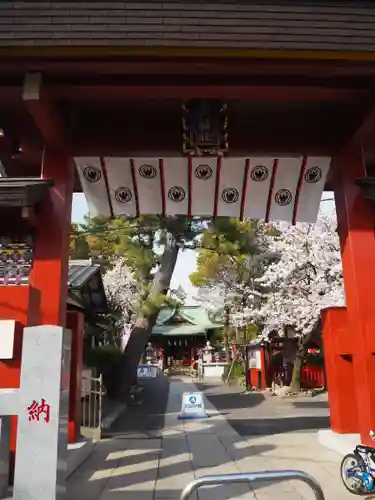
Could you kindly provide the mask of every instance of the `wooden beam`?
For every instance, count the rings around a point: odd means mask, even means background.
[[[375,136],[375,101],[369,107],[369,112],[365,117],[363,121],[352,137],[349,142],[353,145],[354,144],[364,144],[370,142],[374,142]],[[371,149],[374,150],[374,147]]]
[[[375,94],[369,96],[361,102],[360,108],[367,111],[363,111],[361,118],[357,122],[353,124],[353,130],[346,135],[344,140],[337,149],[333,157],[330,182],[334,182],[337,177],[340,173],[340,161],[338,161],[341,157],[345,157],[352,150],[359,147],[363,149],[365,161],[373,161],[375,158]]]
[[[9,45],[0,47],[0,59],[22,59],[29,58],[52,59],[56,58],[67,59],[74,59],[80,61],[87,59],[96,60],[100,58],[115,58],[158,57],[173,58],[177,57],[189,60],[196,58],[211,58],[220,59],[224,57],[237,59],[244,58],[256,60],[270,60],[291,61],[298,60],[309,61],[352,62],[359,63],[375,61],[375,53],[371,51],[288,50],[272,49],[256,49],[229,47],[197,47],[187,46],[183,47],[167,46],[132,46],[127,45],[117,46],[109,44],[104,46],[100,46],[91,43],[86,46],[64,45],[51,44],[47,46],[36,45],[14,46]]]
[[[73,156],[136,156],[142,155],[151,157],[156,156],[181,155],[182,147],[182,140],[179,128],[166,126],[160,131],[149,132],[148,126],[143,130],[130,128],[113,131],[98,131],[94,130],[86,136],[75,137],[70,152]],[[283,133],[281,129],[277,128],[272,135],[265,133],[264,128],[260,130],[253,130],[251,134],[242,133],[240,136],[235,130],[229,137],[230,154],[235,156],[250,155],[289,154],[321,156],[330,155],[338,148],[339,140],[332,134],[323,134],[324,141],[319,133],[313,134],[304,129],[299,133],[294,130],[293,134],[289,131]]]
[[[67,148],[68,144],[68,140],[66,131],[63,122],[54,102],[49,97],[45,95],[42,86],[42,77],[41,73],[26,73],[24,83],[22,97],[23,101],[26,106],[46,144],[52,149],[63,150]]]
[[[21,99],[22,93],[22,87],[18,86],[0,85],[0,103],[9,104],[7,103],[13,102],[17,102]]]
[[[219,59],[205,58],[193,59],[187,64],[186,60],[179,58],[141,58],[137,60],[126,58],[121,59],[105,58],[93,60],[88,59],[80,61],[72,59],[66,60],[57,58],[53,59],[18,59],[14,60],[2,59],[0,63],[0,74],[12,74],[22,71],[39,72],[50,75],[77,75],[83,76],[91,75],[95,77],[99,75],[172,75],[261,75],[284,76],[288,75],[308,77],[325,78],[334,76],[373,75],[375,71],[375,66],[363,63],[324,61],[311,61],[301,60],[289,61],[271,60],[235,59],[223,58]]]
[[[334,88],[318,86],[314,87],[308,86],[283,86],[219,85],[109,85],[48,85],[45,90],[50,99],[58,99],[72,101],[92,101],[96,100],[107,101],[123,101],[137,99],[141,100],[148,99],[190,99],[207,98],[249,100],[268,102],[287,102],[300,101],[321,102],[342,101],[346,102],[353,101],[358,101],[365,92],[364,90]]]

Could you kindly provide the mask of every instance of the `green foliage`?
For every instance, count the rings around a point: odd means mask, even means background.
[[[184,248],[196,248],[197,238],[206,225],[205,221],[199,218],[178,216],[171,217],[151,216],[128,218],[119,217],[112,220],[97,217],[85,219],[82,225],[72,227],[71,257],[75,257],[76,242],[82,240],[87,250],[86,258],[90,257],[100,262],[105,270],[116,262],[116,257],[122,257],[126,266],[130,268],[137,281],[137,291],[140,295],[139,306],[137,306],[134,330],[125,352],[121,354],[116,348],[119,322],[116,307],[108,317],[108,327],[112,345],[87,354],[89,365],[97,367],[103,374],[108,393],[114,393],[118,385],[123,383],[122,389],[126,392],[134,378],[134,369],[142,353],[150,331],[154,325],[160,307],[182,301],[178,296],[168,296],[169,286],[178,252]],[[154,276],[155,267],[157,271]]]
[[[86,366],[96,368],[97,373],[103,375],[103,382],[109,398],[111,398],[115,396],[121,383],[121,359],[122,353],[118,347],[111,345],[106,345],[97,347],[84,350],[84,363]]]
[[[71,259],[85,259],[89,258],[90,251],[88,243],[83,232],[80,228],[78,224],[72,223],[72,229],[69,242],[69,251]]]
[[[245,367],[243,362],[238,361],[234,361],[232,367],[232,364],[227,365],[224,370],[222,377],[223,380],[227,380],[229,372],[230,372],[229,382],[230,381],[236,381],[241,385],[245,385]]]
[[[210,339],[212,343],[222,343],[224,339],[224,327],[220,328],[215,328]]]
[[[168,295],[160,294],[158,295],[148,295],[146,299],[142,303],[140,307],[139,312],[145,317],[149,317],[154,315],[158,313],[158,312],[162,307],[174,304],[173,300],[169,301]]]
[[[195,240],[205,226],[205,222],[201,218],[180,216],[170,217],[156,216],[126,217],[119,217],[112,219],[101,217],[86,217],[81,225],[73,224],[72,229],[70,251],[71,258],[91,258],[102,261],[105,268],[117,256],[121,256],[125,259],[126,265],[130,267],[138,279],[151,281],[151,270],[158,264],[163,247],[170,236],[179,244],[187,248],[194,248],[197,244]]]
[[[256,221],[252,220],[241,221],[235,218],[217,218],[203,233],[200,245],[200,249],[197,260],[197,271],[190,275],[190,279],[193,285],[199,287],[211,286],[219,283],[223,286],[233,287],[233,279],[229,282],[227,279],[225,271],[230,271],[230,275],[234,278],[235,283],[247,283],[251,284],[253,277],[246,263],[250,256],[258,255],[259,251],[258,236],[264,233],[264,229],[262,225]]]
[[[246,325],[245,330],[245,341],[248,342],[256,338],[260,332],[260,328],[258,325],[251,323],[250,323]]]
[[[138,219],[132,218],[116,218],[111,220],[103,217],[86,217],[83,224],[72,227],[72,239],[84,241],[87,248],[87,257],[102,261],[104,267],[107,267],[112,260],[117,256],[123,256],[128,265],[139,279],[149,279],[151,270],[156,265],[156,258],[154,250],[155,238],[155,233],[157,230],[156,221],[151,217],[147,219],[142,217]],[[75,256],[71,254],[74,259]]]

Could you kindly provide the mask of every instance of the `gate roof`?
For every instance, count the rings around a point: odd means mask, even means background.
[[[246,190],[251,185],[233,178],[235,185],[227,185],[224,176],[230,161],[243,161],[238,171],[249,174],[252,160],[284,162],[285,158],[299,158],[300,164],[289,186],[263,193],[261,214],[272,219],[272,204],[279,189],[286,189],[292,193],[293,207],[285,220],[311,220],[311,214],[298,216],[297,197],[302,203],[304,186],[302,164],[317,156],[324,164],[355,137],[364,146],[369,175],[375,160],[375,118],[373,89],[375,85],[375,3],[366,1],[310,0],[257,0],[224,2],[219,0],[141,1],[9,1],[0,3],[0,158],[9,176],[39,176],[44,145],[63,150],[76,159],[81,176],[76,178],[76,191],[85,188],[93,207],[100,213],[114,213],[124,207],[124,191],[116,193],[119,188],[129,187],[134,204],[130,210],[146,214],[141,202],[141,184],[109,182],[102,209],[82,177],[82,166],[119,158],[129,174],[129,160],[150,159],[167,168],[171,158],[181,162],[181,103],[189,99],[218,99],[228,104],[229,148],[231,157],[222,161],[222,175],[207,195],[208,208],[197,211],[194,206],[194,186],[189,184],[189,166],[184,167],[186,186],[175,184],[160,186],[155,196],[162,207],[155,212],[167,212],[178,200],[168,197],[169,190],[177,186],[185,191],[184,208],[177,213],[206,214],[246,214]],[[332,188],[330,173],[323,169],[319,189],[308,194],[315,199],[324,187]],[[222,193],[228,189],[237,190],[236,203],[224,204]],[[102,190],[105,171],[98,186]],[[107,173],[114,179],[112,166]]]
[[[311,51],[375,52],[375,4],[364,1],[326,0],[314,1],[272,0],[265,2],[261,0],[224,2],[220,1],[167,1],[139,1],[135,0],[121,1],[13,1],[0,2],[0,46],[36,47],[90,46],[95,47],[163,47],[249,49],[263,52],[268,50]]]

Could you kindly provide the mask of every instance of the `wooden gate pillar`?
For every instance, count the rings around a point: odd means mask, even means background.
[[[42,178],[53,180],[53,185],[49,190],[47,195],[35,209],[35,216],[33,220],[34,231],[33,254],[33,263],[29,281],[29,285],[7,286],[0,286],[0,319],[13,319],[18,321],[22,326],[39,325],[66,325],[67,284],[68,274],[69,238],[70,231],[72,200],[74,181],[74,163],[65,153],[48,149],[43,154],[42,173]],[[6,363],[0,363],[0,388],[18,388],[20,381],[20,368],[21,354],[19,349],[14,355],[14,359]],[[17,419],[13,416],[11,434],[11,460],[10,481],[12,481],[14,458],[16,443],[16,431]],[[20,344],[20,336],[17,332],[17,344]]]
[[[63,152],[55,151],[47,148],[44,153],[42,167],[42,178],[52,179],[54,183],[50,190],[49,195],[38,208],[37,217],[37,228],[34,247],[34,262],[30,280],[31,286],[39,291],[39,303],[33,306],[37,308],[39,319],[38,324],[45,325],[56,325],[65,326],[66,322],[67,285],[68,273],[69,239],[71,224],[71,216],[74,181],[74,161]]]
[[[84,313],[77,311],[68,311],[67,316],[67,328],[71,330],[72,334],[71,353],[70,382],[69,405],[68,443],[76,442],[80,433],[81,419],[82,415],[81,392],[82,381],[83,359],[84,324]]]
[[[328,393],[330,412],[330,420],[331,428],[334,432],[341,433],[357,433],[359,429],[355,382],[353,363],[353,351],[355,340],[350,334],[348,326],[348,319],[346,307],[331,307],[322,311],[322,321],[324,352],[324,357],[328,387]]]
[[[374,213],[370,202],[366,200],[355,181],[366,176],[365,163],[362,148],[358,146],[350,146],[336,159],[335,168],[337,175],[335,182],[335,197],[342,257],[347,308],[347,321],[348,333],[354,340],[353,344],[352,361],[354,384],[345,390],[355,392],[352,396],[353,405],[346,405],[345,411],[353,413],[351,421],[358,419],[358,431],[364,444],[374,445],[369,436],[369,430],[375,427],[375,302],[374,294],[375,286],[375,252]],[[340,364],[336,366],[337,376],[340,377]],[[345,372],[341,374],[345,378]]]

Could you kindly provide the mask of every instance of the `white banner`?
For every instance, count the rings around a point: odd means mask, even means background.
[[[88,201],[91,215],[109,216],[112,210],[114,215],[130,215],[153,214],[239,217],[292,222],[316,222],[321,198],[331,161],[330,157],[292,158],[262,157],[180,157],[158,158],[75,158],[83,190]]]

